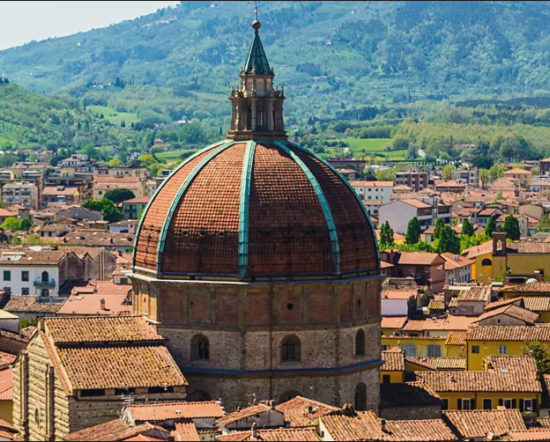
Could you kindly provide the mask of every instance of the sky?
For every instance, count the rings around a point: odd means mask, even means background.
[[[0,50],[22,45],[31,41],[70,35],[76,33],[106,26],[154,12],[158,9],[178,4],[178,1],[6,1],[2,0],[1,4],[0,25]]]

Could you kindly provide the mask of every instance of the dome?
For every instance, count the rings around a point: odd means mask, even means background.
[[[379,275],[379,258],[374,229],[362,202],[344,178],[326,162],[305,149],[287,141],[248,141],[226,140],[206,148],[180,165],[157,191],[144,214],[138,230],[134,255],[134,271],[154,274],[158,278],[224,279],[235,278],[242,280],[314,278],[339,279],[368,274]]]

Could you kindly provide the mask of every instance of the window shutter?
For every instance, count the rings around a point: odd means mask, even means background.
[[[503,399],[499,399],[499,406],[503,406],[504,404],[504,403]]]
[[[516,399],[513,399],[512,402],[512,409],[516,409],[517,407],[517,403]]]
[[[476,403],[475,399],[471,399],[470,402],[470,410],[475,410],[476,408]]]
[[[457,407],[459,411],[462,410],[462,399],[459,399],[458,402],[458,407]]]
[[[524,401],[525,400],[521,399],[519,401],[519,408],[520,412],[524,412],[525,408],[524,405]]]

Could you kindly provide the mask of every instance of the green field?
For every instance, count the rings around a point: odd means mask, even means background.
[[[133,113],[118,112],[114,109],[108,107],[100,106],[88,106],[88,110],[98,115],[103,115],[107,120],[113,124],[117,125],[121,125],[124,120],[126,126],[130,126],[133,123],[138,123],[139,121],[137,114]]]
[[[407,156],[407,150],[395,151],[386,151],[386,149],[392,145],[392,139],[369,139],[347,138],[343,140],[348,144],[354,159],[363,159],[370,160],[371,158],[392,161],[404,160]]]
[[[182,155],[186,153],[191,153],[191,156],[195,151],[196,153],[196,150],[184,149],[180,150],[168,151],[167,152],[157,153],[156,156],[161,160],[166,162],[167,163],[175,162],[181,160],[182,160]]]

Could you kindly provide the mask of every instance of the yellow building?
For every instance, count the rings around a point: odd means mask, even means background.
[[[452,371],[439,371],[435,372],[427,371],[416,373],[417,380],[425,383],[441,397],[444,403],[444,409],[451,410],[495,410],[502,406],[508,409],[519,409],[525,418],[536,418],[538,408],[541,403],[542,387],[537,375],[536,365],[534,359],[529,357],[503,358],[492,358],[490,363],[485,362],[487,371],[468,371],[464,372]]]
[[[381,355],[382,360],[387,361],[380,367],[380,383],[389,384],[399,384],[405,382],[405,362],[404,353],[400,350],[396,348],[391,349],[393,350],[383,351]]]
[[[497,280],[507,274],[516,275],[529,275],[538,272],[544,275],[550,273],[550,243],[533,243],[522,241],[506,243],[506,233],[495,233],[493,241],[465,250],[463,255],[476,262],[472,267],[472,279],[483,284],[489,284]]]
[[[456,331],[450,333],[445,343],[447,358],[466,358],[466,340],[467,332],[463,331]]]
[[[527,187],[531,183],[532,179],[532,173],[528,171],[521,169],[516,168],[509,171],[503,173],[502,177],[505,178],[518,181],[521,187]]]
[[[550,348],[550,324],[537,324],[533,326],[479,326],[473,327],[468,331],[466,340],[467,362],[467,371],[476,371],[483,370],[484,366],[484,361],[487,357],[494,356],[519,356],[523,355],[523,350],[529,342],[537,341],[542,343]]]
[[[393,348],[398,347],[405,352],[406,356],[415,357],[428,357],[438,351],[440,357],[447,357],[447,349],[445,345],[447,337],[422,337],[400,336],[383,336],[381,340],[382,348],[390,349]]]

